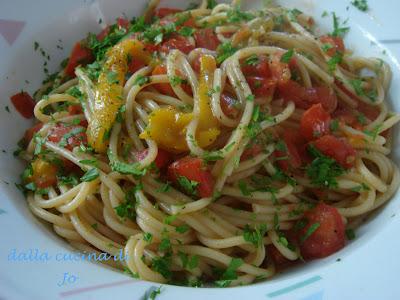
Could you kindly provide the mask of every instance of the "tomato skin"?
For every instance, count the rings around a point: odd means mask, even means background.
[[[246,79],[252,91],[256,97],[262,97],[266,99],[273,96],[275,91],[276,86],[276,82],[274,79],[270,78],[259,77],[253,76],[247,76]],[[261,103],[259,104],[263,104],[265,103]]]
[[[300,126],[300,132],[306,140],[310,141],[329,133],[330,131],[330,124],[331,118],[329,114],[325,111],[320,103],[319,104],[315,104],[310,107],[307,111],[305,111],[301,119]]]
[[[172,163],[168,168],[168,178],[171,182],[176,183],[178,182],[178,176],[183,176],[190,180],[198,182],[197,193],[201,198],[207,197],[211,197],[213,193],[214,179],[211,173],[208,169],[205,163],[202,159],[187,156]]]
[[[293,264],[294,262],[284,257],[274,245],[268,245],[267,248],[268,257],[270,257],[273,262],[275,266],[278,270],[281,270]]]
[[[312,87],[307,89],[295,81],[289,80],[288,82],[282,83],[278,85],[278,90],[281,97],[286,101],[293,101],[297,108],[306,109],[310,108],[314,104],[321,103],[324,109],[329,112],[333,112],[337,106],[337,99],[336,95],[333,90],[327,87],[323,86]]]
[[[269,66],[272,78],[273,78],[277,81],[279,85],[284,84],[290,80],[291,76],[291,74],[290,69],[288,64],[281,62],[281,57],[283,53],[281,54],[273,55],[269,63]]]
[[[172,49],[177,49],[181,51],[186,54],[187,54],[195,48],[193,44],[191,44],[188,38],[181,36],[177,35],[173,37],[172,37],[161,44],[160,51],[165,53],[169,53]]]
[[[130,21],[127,19],[120,17],[118,18],[117,19],[117,27],[118,25],[119,29],[123,29],[128,30],[130,26]]]
[[[65,68],[64,72],[68,75],[72,77],[75,77],[75,68],[79,65],[84,65],[93,61],[94,58],[92,53],[91,50],[83,46],[81,42],[79,40],[74,46],[71,52],[68,62],[67,66]]]
[[[330,255],[340,250],[345,244],[345,227],[342,218],[337,209],[332,206],[320,202],[317,206],[306,212],[305,211],[304,217],[308,222],[306,226],[299,230],[299,236],[304,237],[307,231],[313,224],[318,223],[321,225],[306,239],[302,243],[300,239],[300,250],[303,258],[308,259],[322,258]]]
[[[133,74],[134,73],[145,66],[145,65],[141,60],[134,58],[132,58],[128,65],[128,71]]]
[[[64,135],[68,134],[69,133],[73,130],[78,130],[82,127],[82,132],[80,132],[67,139],[67,144],[65,148],[71,151],[75,147],[80,145],[81,144],[87,145],[87,143],[86,128],[82,126],[78,125],[75,125],[67,126],[61,123],[60,123],[53,127],[50,131],[48,137],[49,142],[58,143],[63,139]]]
[[[326,135],[314,141],[314,146],[319,150],[325,155],[330,157],[334,159],[342,166],[347,169],[353,167],[356,154],[356,152],[352,146],[344,139],[340,139],[334,136],[330,135]]]
[[[334,112],[337,106],[337,98],[335,93],[333,89],[323,86],[316,86],[318,87],[314,87],[306,89],[306,91],[307,97],[309,102],[313,104],[321,103],[323,107],[328,113]]]
[[[267,77],[271,77],[271,75],[269,63],[268,58],[264,55],[260,55],[259,54],[257,63],[253,65],[251,63],[250,65],[246,63],[246,60],[242,61],[241,63],[241,67],[242,71],[246,78],[248,76]]]
[[[283,140],[286,146],[287,151],[275,150],[274,152],[274,156],[279,159],[279,158],[283,158],[287,157],[287,159],[283,159],[277,160],[277,164],[283,171],[287,172],[292,170],[297,169],[302,166],[302,161],[303,161],[301,153],[301,148],[305,146],[305,141],[298,132],[294,131],[285,131],[283,136]]]
[[[174,8],[170,8],[164,7],[166,8],[159,8],[155,10],[154,15],[159,18],[163,18],[168,15],[174,14],[183,11],[180,9]]]
[[[69,115],[75,115],[82,114],[83,112],[82,106],[78,104],[74,104],[76,105],[72,105],[68,106],[68,111]]]
[[[220,100],[221,108],[224,114],[230,118],[235,119],[237,118],[240,112],[235,106],[238,102],[237,100],[232,97],[232,96],[225,93],[224,92],[221,96]]]
[[[34,113],[35,102],[31,96],[28,93],[24,92],[20,92],[10,97],[10,99],[12,103],[15,108],[23,117],[28,119],[32,117],[33,117]]]
[[[26,130],[24,136],[24,143],[29,144],[29,143],[32,139],[35,133],[37,133],[43,127],[43,123],[39,123]]]
[[[244,161],[253,158],[262,152],[263,149],[261,145],[257,144],[252,144],[252,145],[246,148],[245,149],[242,154],[240,160],[240,161]]]
[[[155,164],[158,169],[162,169],[168,165],[172,160],[172,155],[168,152],[160,148],[158,148],[158,152],[156,157],[154,161]],[[135,156],[136,160],[140,161],[144,159],[147,155],[148,153],[148,149],[145,149],[141,151],[135,153]]]
[[[326,51],[327,55],[332,56],[334,56],[337,52],[342,53],[346,52],[345,51],[345,48],[343,40],[341,37],[336,37],[328,35],[323,35],[325,36],[321,36],[320,39],[321,43],[331,45],[331,48]]]
[[[220,43],[219,38],[218,40],[217,36],[212,28],[206,28],[204,29],[200,29],[194,32],[194,37],[196,44],[196,48],[203,48],[215,51],[219,45]]]

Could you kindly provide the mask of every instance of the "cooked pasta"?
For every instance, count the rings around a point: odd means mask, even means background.
[[[399,187],[399,170],[390,157],[393,126],[400,120],[400,115],[391,111],[386,100],[391,78],[390,67],[380,59],[354,56],[344,45],[342,37],[348,29],[333,12],[334,28],[332,33],[317,37],[313,19],[298,10],[268,5],[257,11],[243,11],[237,2],[213,5],[213,1],[204,1],[198,6],[185,11],[158,7],[158,1],[151,1],[144,15],[131,21],[121,18],[98,34],[90,34],[75,45],[66,65],[36,92],[33,114],[37,122],[25,135],[20,156],[30,163],[22,175],[22,184],[32,213],[52,225],[56,233],[80,251],[118,255],[123,250],[127,261],[106,261],[112,266],[143,280],[192,286],[213,285],[222,287],[247,284],[273,276],[276,271],[298,262],[327,256],[341,249],[356,228],[369,214],[389,201]],[[23,103],[29,95],[25,93],[14,95],[15,103]]]

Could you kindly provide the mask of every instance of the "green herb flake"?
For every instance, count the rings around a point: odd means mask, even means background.
[[[346,236],[348,240],[352,240],[355,239],[356,236],[354,230],[349,228],[350,229],[346,229],[345,232]]]
[[[320,223],[318,222],[311,224],[309,228],[307,230],[305,234],[301,237],[300,242],[302,243],[307,239],[320,227]]]
[[[366,0],[355,0],[351,2],[352,5],[358,9],[363,12],[365,12],[369,10],[368,4]]]
[[[89,170],[79,179],[83,182],[89,182],[94,180],[99,177],[99,170],[97,168],[93,168]]]
[[[192,196],[197,196],[197,188],[199,184],[199,182],[191,180],[184,176],[178,176],[177,181],[178,179],[178,184],[182,187],[185,192]]]
[[[133,83],[135,85],[143,86],[144,85],[149,82],[150,82],[150,78],[148,76],[138,75],[135,79]]]
[[[246,58],[245,60],[245,64],[247,65],[256,66],[259,62],[259,58],[256,54],[252,54],[252,55]]]
[[[289,63],[292,58],[294,54],[294,49],[292,49],[294,48],[290,49],[282,55],[281,60],[281,62],[286,63],[286,64]]]

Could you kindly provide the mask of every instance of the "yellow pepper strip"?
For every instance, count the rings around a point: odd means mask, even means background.
[[[189,150],[185,137],[186,133],[186,128],[193,118],[193,113],[182,113],[178,111],[173,107],[160,108],[152,112],[149,116],[149,122],[145,131],[141,133],[139,137],[143,139],[149,138],[157,142],[158,146],[168,151],[175,153],[181,153]],[[199,121],[196,133],[196,141],[200,147],[206,147],[212,144],[220,133],[218,126],[218,120],[213,116],[210,104],[210,98],[208,93],[212,86],[213,74],[216,67],[215,61],[213,57],[205,54],[201,59],[201,68],[198,92],[199,96]]]
[[[57,167],[53,164],[42,159],[39,158],[32,162],[32,175],[26,180],[29,182],[34,182],[38,188],[42,188],[50,186],[56,183],[56,181]]]
[[[125,75],[128,69],[128,57],[130,56],[134,59],[139,59],[145,63],[149,63],[151,58],[144,50],[143,44],[136,40],[130,39],[126,39],[117,44],[107,52],[105,64],[99,76],[97,85],[95,89],[95,98],[93,116],[89,123],[87,133],[89,145],[93,147],[97,152],[102,153],[106,151],[108,140],[107,136],[115,120],[118,110],[123,103],[123,85],[125,81]]]

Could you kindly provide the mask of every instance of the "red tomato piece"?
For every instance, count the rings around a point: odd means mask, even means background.
[[[292,131],[285,131],[283,138],[283,140],[286,146],[286,151],[279,150],[275,150],[274,154],[277,159],[277,163],[282,170],[286,172],[292,170],[299,168],[302,164],[302,152],[301,148],[305,148],[305,141],[298,132]]]
[[[213,177],[206,164],[202,159],[188,156],[185,157],[174,162],[168,167],[168,178],[171,182],[178,183],[178,177],[182,176],[187,178],[189,180],[194,181],[198,183],[197,190],[197,194],[202,198],[207,197],[211,197],[213,192],[214,182]]]
[[[69,58],[68,63],[64,71],[68,75],[72,77],[75,77],[75,68],[79,65],[84,65],[93,61],[94,58],[92,54],[91,50],[83,46],[81,42],[77,42],[73,48]]]
[[[293,264],[294,262],[284,257],[274,245],[268,245],[267,248],[268,257],[270,257],[273,262],[275,266],[278,270],[281,270]]]
[[[173,8],[159,8],[155,10],[154,15],[159,18],[164,18],[166,16],[180,12],[182,12],[182,10],[181,9]]]
[[[336,109],[333,114],[333,116],[339,120],[339,122],[343,123],[352,127],[359,130],[362,130],[363,126],[364,125],[360,123],[356,117],[350,110],[345,107],[341,107],[341,108]]]
[[[33,117],[34,113],[35,102],[31,96],[28,93],[24,92],[20,92],[10,97],[12,103],[15,108],[23,117],[28,119],[29,118]]]
[[[160,148],[158,148],[158,152],[154,162],[158,169],[161,169],[165,167],[172,161],[172,157],[170,153]],[[146,149],[135,153],[135,157],[137,161],[141,161],[142,160],[146,157],[148,153],[148,149]]]
[[[68,106],[68,111],[69,115],[76,115],[81,114],[83,113],[82,106],[78,104],[74,104],[76,105],[72,105]]]
[[[318,86],[320,87],[315,87],[306,89],[307,99],[310,104],[314,104],[321,103],[323,107],[326,111],[331,113],[332,112],[336,109],[337,105],[337,98],[335,93],[334,90],[328,87],[324,86]]]
[[[103,29],[100,33],[96,35],[97,40],[100,41],[101,41],[109,34],[110,28],[108,25],[107,27]]]
[[[51,129],[48,136],[48,140],[54,143],[58,143],[62,142],[66,143],[65,148],[71,151],[73,148],[82,144],[87,145],[86,128],[82,126],[78,125],[74,125],[68,126],[60,123]]]
[[[240,112],[236,106],[238,103],[238,101],[232,97],[232,96],[225,93],[224,92],[221,96],[220,100],[221,108],[224,114],[229,117],[233,119],[236,119],[238,116]]]
[[[329,114],[325,111],[320,103],[319,104],[315,104],[310,107],[307,111],[305,111],[301,119],[300,126],[300,132],[306,140],[310,141],[329,133],[330,131],[330,124],[331,118]]]
[[[295,81],[291,80],[286,81],[288,82],[278,84],[278,89],[280,97],[282,97],[286,102],[292,101],[295,103],[296,107],[300,108],[305,109],[309,107],[309,103],[307,101],[307,92],[305,88]]]
[[[281,58],[282,54],[272,55],[270,62],[269,63],[269,67],[271,74],[272,78],[274,78],[278,83],[279,84],[283,84],[289,81],[291,77],[291,74],[290,69],[288,64],[281,62]]]
[[[39,123],[26,130],[24,136],[24,142],[27,144],[31,141],[35,133],[36,133],[43,127],[43,123]]]
[[[128,30],[130,26],[130,21],[127,19],[119,17],[117,20],[117,25],[120,29],[124,28],[122,29]]]
[[[181,51],[186,54],[187,54],[195,48],[193,44],[191,44],[189,39],[185,37],[177,35],[173,37],[162,43],[160,50],[161,51],[165,53],[169,53],[172,49],[177,49]]]
[[[206,28],[204,29],[200,29],[194,32],[194,38],[196,43],[196,47],[199,48],[205,48],[211,50],[216,50],[220,43],[219,39],[218,38],[213,29],[214,28]]]
[[[345,139],[341,139],[331,135],[325,135],[314,142],[315,147],[319,150],[325,155],[330,157],[336,160],[339,164],[345,168],[351,168],[354,164],[356,152],[352,146]]]
[[[345,244],[345,226],[341,216],[335,207],[330,206],[320,202],[318,205],[309,211],[305,212],[304,217],[308,222],[306,226],[300,230],[300,248],[303,258],[308,259],[322,258],[330,255],[340,250]],[[305,237],[313,228],[317,228],[306,239]],[[305,239],[301,243],[301,238]],[[316,224],[319,224],[318,228]]]
[[[145,66],[145,64],[140,60],[133,57],[129,63],[128,67],[128,71],[133,74],[134,73]]]
[[[244,161],[253,158],[262,152],[263,149],[261,145],[255,143],[246,148],[245,149],[242,154],[240,160],[240,161]]]
[[[320,37],[320,41],[324,44],[326,44],[330,45],[331,49],[330,47],[326,52],[329,56],[334,56],[337,52],[342,53],[346,52],[345,51],[345,48],[343,40],[341,37],[336,37],[328,35],[325,35]]]
[[[246,78],[248,76],[267,77],[271,77],[271,73],[268,58],[264,55],[259,55],[258,58],[257,56],[258,60],[255,64],[247,64],[245,60],[241,62],[241,67],[242,71]]]
[[[252,91],[255,95],[257,97],[272,97],[274,94],[276,86],[276,80],[271,78],[260,77],[252,76],[247,76],[246,79]]]

